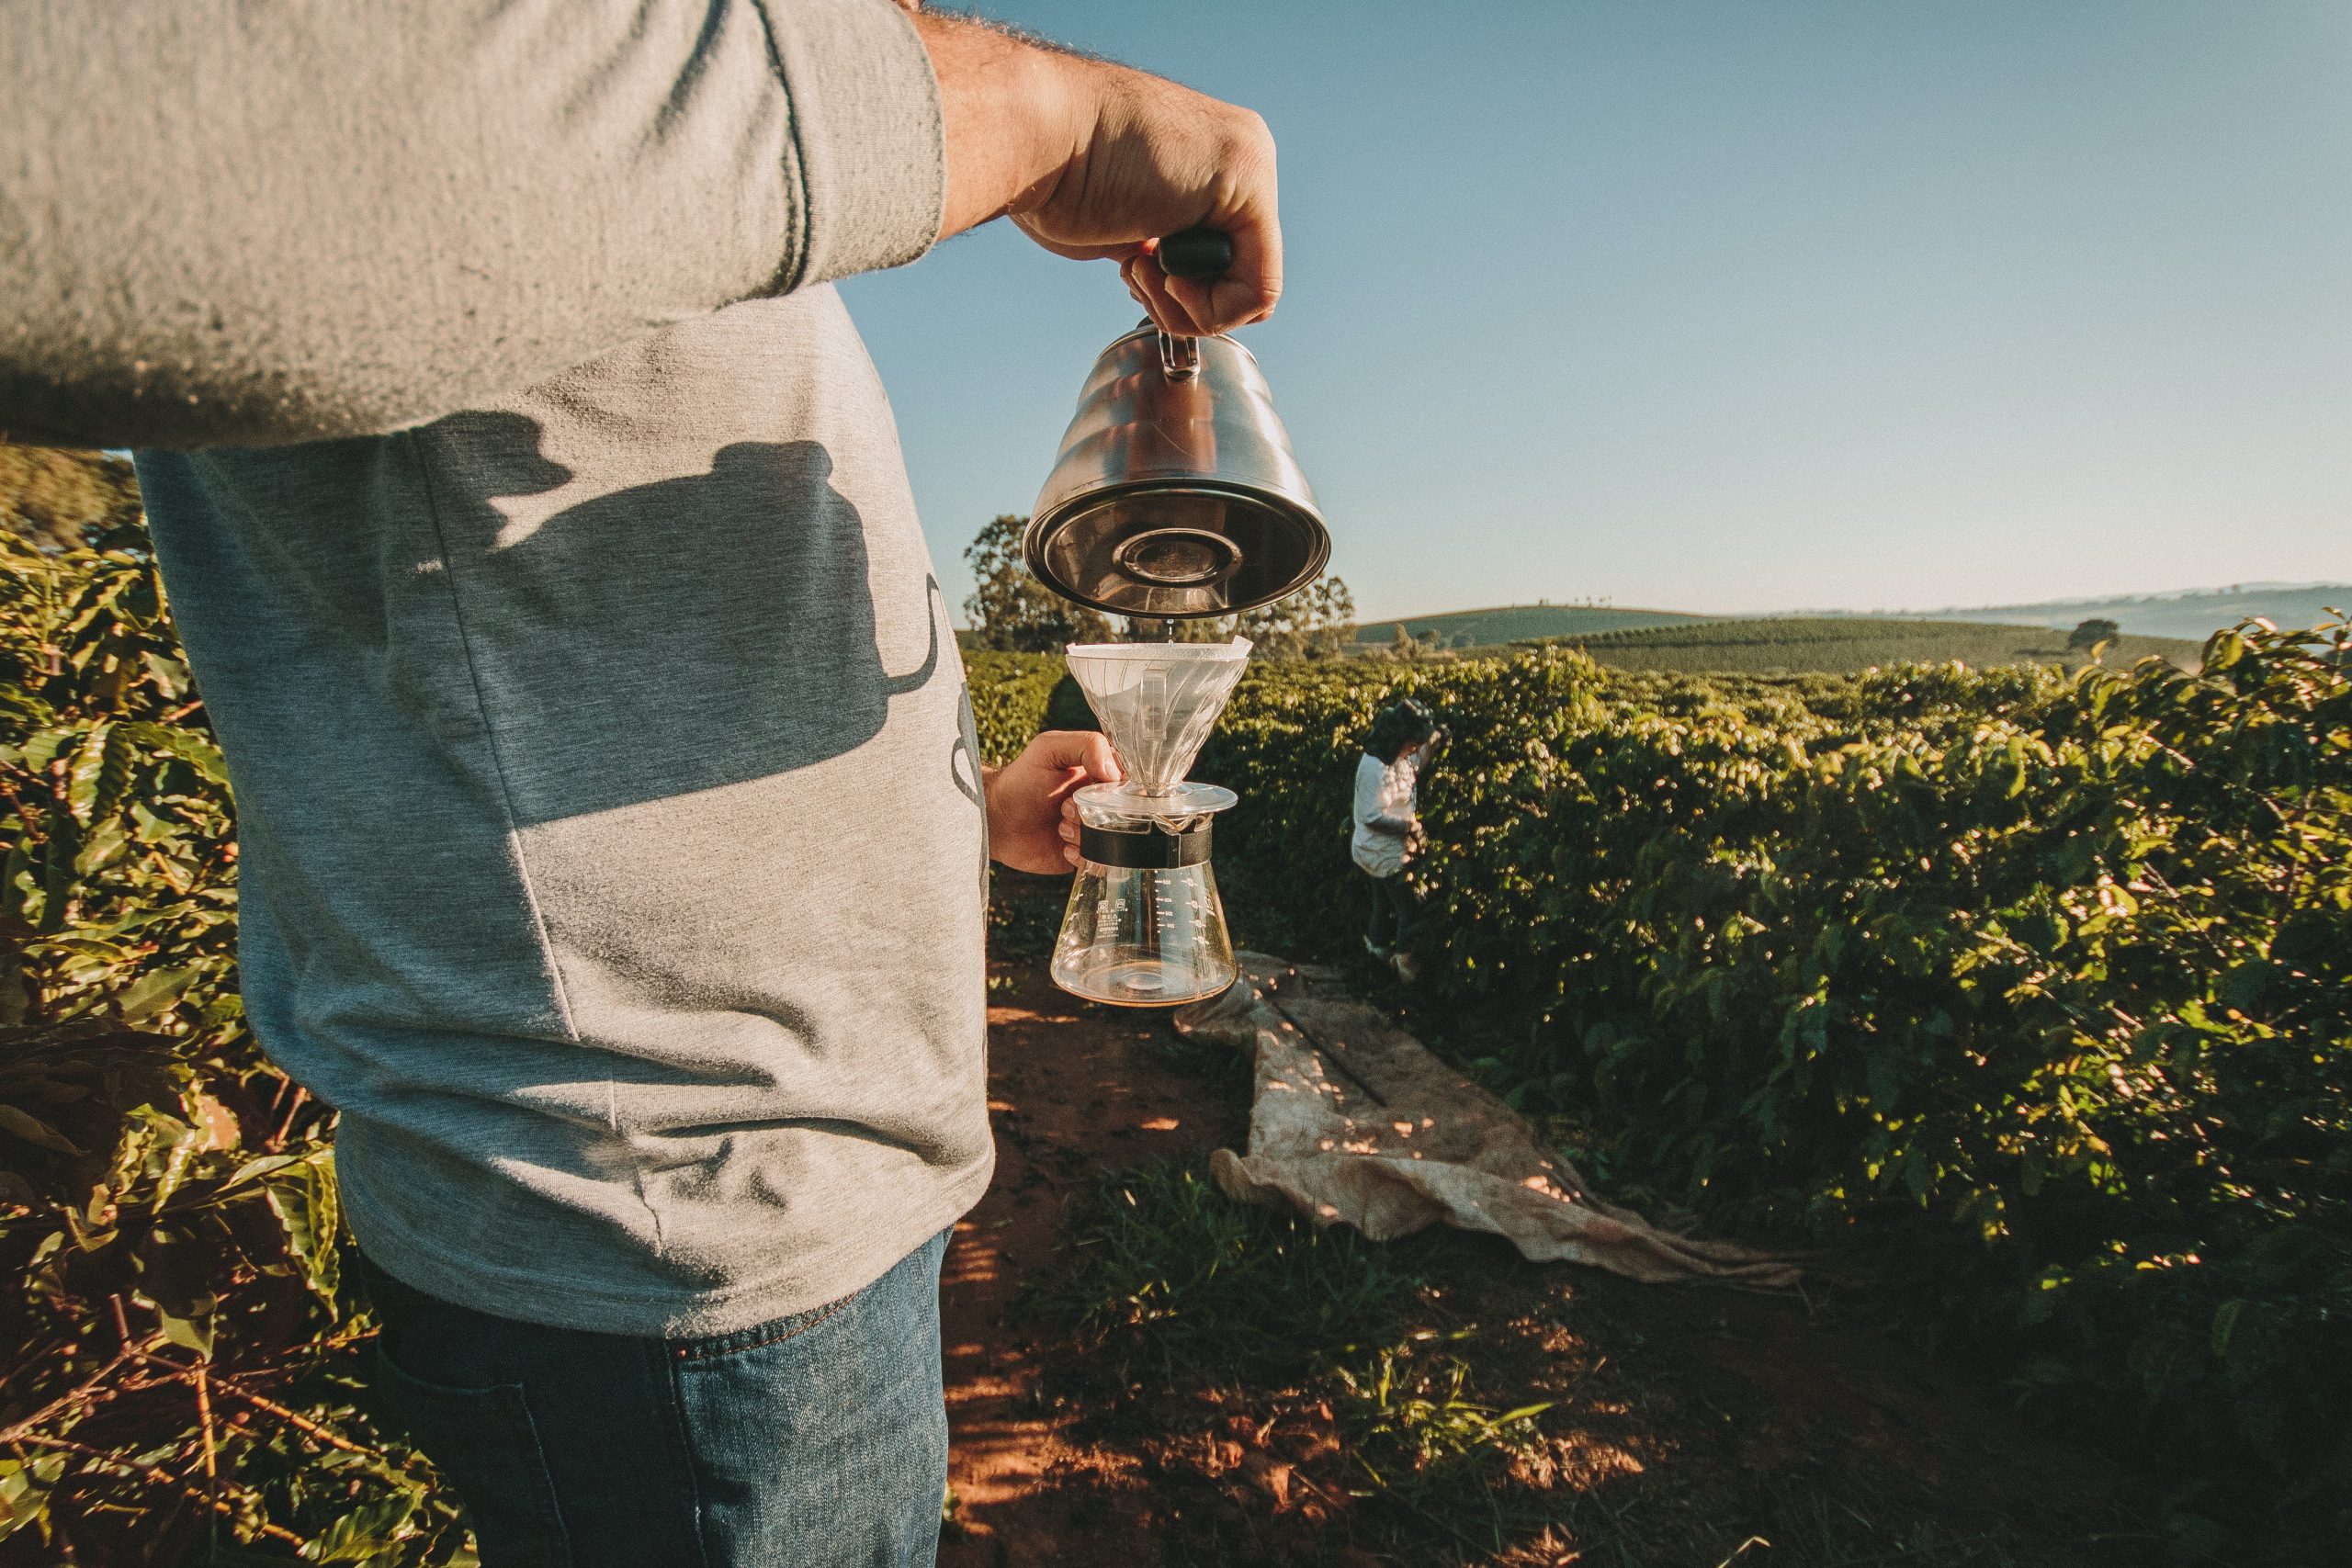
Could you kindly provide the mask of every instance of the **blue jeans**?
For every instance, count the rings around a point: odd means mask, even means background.
[[[825,1306],[729,1335],[694,1340],[636,1338],[546,1327],[490,1316],[412,1290],[361,1260],[381,1322],[375,1386],[377,1408],[433,1460],[466,1504],[485,1568],[929,1568],[934,1560],[946,1474],[947,1434],[939,1344],[938,1275],[948,1235],[943,1232],[865,1290]]]

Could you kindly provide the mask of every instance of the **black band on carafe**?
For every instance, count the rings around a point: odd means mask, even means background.
[[[1080,824],[1079,852],[1085,860],[1103,866],[1129,869],[1171,869],[1204,863],[1209,861],[1212,822],[1206,819],[1173,833],[1155,829],[1126,830]]]

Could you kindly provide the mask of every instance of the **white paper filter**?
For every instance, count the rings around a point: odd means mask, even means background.
[[[1180,784],[1239,680],[1253,644],[1238,637],[1227,643],[1170,643],[1071,645],[1065,649],[1068,664],[1118,756],[1129,782],[1156,794]]]

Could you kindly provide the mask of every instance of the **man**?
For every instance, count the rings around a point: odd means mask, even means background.
[[[1001,772],[978,767],[956,659],[880,389],[829,279],[912,260],[937,239],[1004,213],[1060,255],[1112,259],[1163,326],[1204,333],[1262,319],[1280,292],[1272,144],[1256,117],[1141,73],[883,0],[666,0],[316,7],[287,0],[147,0],[96,12],[60,2],[11,6],[0,90],[0,425],[18,438],[133,446],[174,609],[232,771],[241,814],[243,992],[261,1042],[337,1110],[345,1201],[385,1325],[381,1393],[471,1505],[486,1564],[899,1564],[931,1560],[944,1474],[935,1280],[946,1232],[989,1178],[983,1059],[983,851],[1024,870],[1060,867],[1065,796],[1115,768],[1100,737],[1048,734]],[[1161,277],[1147,242],[1200,223],[1233,235],[1236,267],[1207,288]]]

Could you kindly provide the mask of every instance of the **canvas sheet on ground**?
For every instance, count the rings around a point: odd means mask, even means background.
[[[1255,1052],[1256,1078],[1247,1152],[1216,1151],[1211,1170],[1221,1190],[1238,1200],[1287,1207],[1321,1224],[1346,1223],[1375,1240],[1389,1240],[1440,1223],[1504,1235],[1530,1259],[1585,1262],[1644,1281],[1713,1280],[1756,1286],[1790,1286],[1800,1271],[1792,1258],[1668,1232],[1599,1198],[1577,1169],[1550,1150],[1524,1117],[1445,1064],[1372,1006],[1346,995],[1333,973],[1245,952],[1240,979],[1220,998],[1181,1010],[1172,1022],[1181,1034]]]

